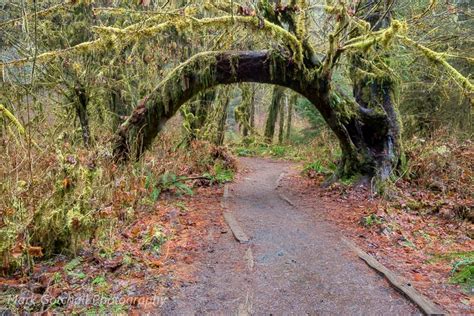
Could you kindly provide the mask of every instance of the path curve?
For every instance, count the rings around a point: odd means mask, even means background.
[[[411,303],[392,288],[383,278],[368,267],[341,241],[336,227],[321,219],[314,213],[296,208],[285,200],[285,196],[298,196],[283,182],[277,187],[282,174],[296,173],[295,164],[256,158],[240,158],[240,167],[248,169],[246,174],[229,186],[228,208],[251,242],[242,245],[234,239],[230,230],[222,234],[215,240],[210,241],[202,262],[198,263],[197,281],[184,287],[178,296],[167,301],[162,310],[163,314],[172,315],[213,314],[297,315],[318,314],[375,315],[387,314],[403,315],[420,313]]]

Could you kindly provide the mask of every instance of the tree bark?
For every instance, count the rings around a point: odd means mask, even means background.
[[[292,123],[293,109],[293,107],[297,100],[297,95],[293,93],[291,97],[290,101],[288,105],[287,125],[286,128],[286,135],[285,137],[288,142],[290,140]]]
[[[392,78],[388,75],[381,78],[373,78],[363,74],[371,71],[372,64],[378,62],[371,59],[371,55],[363,53],[356,53],[351,56],[351,77],[353,84],[353,96],[363,112],[368,113],[384,113],[380,117],[380,121],[374,120],[364,124],[355,121],[351,128],[359,131],[351,130],[352,140],[355,144],[359,144],[363,143],[372,160],[376,161],[376,166],[374,166],[379,177],[383,179],[388,178],[397,165],[401,152],[401,122],[397,113],[396,84]],[[378,4],[369,0],[366,5],[366,9],[358,13],[364,16],[367,21],[375,31],[389,26],[391,19],[391,15],[389,4],[378,6]],[[366,59],[372,62],[367,64]]]
[[[285,111],[285,107],[287,106],[288,102],[288,96],[286,95],[284,95],[284,102],[280,102],[279,119],[279,127],[278,140],[279,144],[282,144],[283,142],[284,131]]]
[[[249,85],[240,85],[241,97],[241,101],[239,105],[235,107],[234,112],[234,116],[237,123],[241,132],[243,137],[247,137],[252,130],[251,120],[253,101],[253,93],[252,95],[253,88]]]
[[[171,72],[155,89],[152,93],[142,100],[125,123],[118,129],[114,149],[115,159],[127,159],[131,156],[138,159],[144,150],[150,146],[154,138],[168,119],[174,115],[181,105],[201,91],[222,84],[245,82],[267,83],[289,88],[303,95],[313,103],[339,140],[342,153],[340,168],[340,174],[351,174],[358,173],[374,175],[379,165],[379,159],[384,160],[383,152],[378,155],[379,142],[389,136],[372,138],[367,132],[381,134],[388,130],[387,114],[376,111],[371,111],[360,106],[331,87],[329,83],[329,78],[321,76],[319,72],[310,72],[303,66],[295,64],[290,55],[280,51],[242,51],[238,52],[209,52],[197,54]]]
[[[225,130],[227,118],[228,109],[230,101],[230,97],[227,93],[224,97],[224,100],[222,100],[221,109],[219,109],[218,123],[214,144],[218,145],[219,146],[223,145],[225,137]]]
[[[281,100],[283,96],[283,87],[275,86],[273,90],[272,99],[268,111],[267,120],[266,120],[264,136],[267,143],[272,143],[274,137],[275,127],[278,115],[280,111],[281,105]]]
[[[250,128],[253,132],[255,129],[255,96],[256,90],[255,85],[252,85],[251,92],[251,102],[250,107],[249,122]]]
[[[120,89],[115,87],[113,87],[111,91],[109,106],[110,109],[113,114],[112,123],[112,127],[115,129],[119,127],[123,122],[125,117],[130,114],[123,100],[122,93]]]

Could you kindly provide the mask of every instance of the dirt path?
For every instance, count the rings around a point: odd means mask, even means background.
[[[202,261],[198,265],[197,281],[184,286],[178,296],[166,302],[161,312],[168,315],[210,314],[272,314],[276,315],[289,314],[303,315],[308,314],[355,314],[359,315],[386,314],[411,314],[419,312],[413,305],[391,288],[385,280],[360,261],[341,241],[336,228],[327,222],[318,219],[318,215],[294,207],[282,198],[282,194],[292,196],[292,189],[284,184],[276,188],[281,173],[289,174],[295,172],[293,164],[254,158],[242,158],[239,166],[249,171],[229,187],[228,207],[243,230],[252,239],[246,244],[240,244],[234,239],[230,229],[215,240],[211,240]]]

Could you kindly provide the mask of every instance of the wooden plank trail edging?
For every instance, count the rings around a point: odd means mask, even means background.
[[[226,222],[230,228],[236,240],[240,242],[241,243],[246,243],[250,240],[238,223],[232,213],[227,210],[228,206],[227,200],[229,196],[229,194],[228,185],[226,184],[224,188],[224,193],[221,202],[221,206],[224,210],[224,211],[223,215]]]
[[[400,276],[391,271],[379,262],[372,256],[368,254],[354,244],[353,242],[343,238],[342,241],[373,269],[384,275],[391,284],[398,290],[404,294],[414,303],[421,309],[424,314],[429,315],[445,315],[445,313],[426,297],[420,293],[408,282]]]
[[[289,204],[291,206],[296,208],[297,207],[295,203],[294,203],[287,197],[282,193],[278,193],[278,196],[283,200]]]
[[[229,226],[235,238],[241,243],[245,243],[249,242],[250,239],[248,237],[244,232],[236,220],[232,213],[225,211],[224,214],[224,218]]]
[[[275,183],[275,189],[277,189],[280,185],[280,183],[286,174],[285,172],[282,172],[279,176]]]

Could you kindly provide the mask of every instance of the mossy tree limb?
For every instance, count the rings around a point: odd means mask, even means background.
[[[132,151],[137,158],[150,144],[165,122],[174,115],[181,105],[200,92],[221,84],[228,84],[240,82],[252,82],[269,83],[279,85],[299,85],[293,89],[302,90],[313,80],[311,76],[293,62],[291,57],[278,52],[270,51],[246,51],[242,52],[208,52],[197,54],[173,70],[155,89],[152,93],[143,99],[126,122],[119,128],[115,145],[115,156],[121,159],[125,158]],[[301,78],[301,80],[294,80],[294,78]]]

